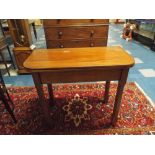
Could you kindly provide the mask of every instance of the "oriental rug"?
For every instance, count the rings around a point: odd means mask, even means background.
[[[2,104],[0,104],[0,134],[11,135],[9,134],[20,135],[31,135],[35,134],[40,135],[44,134],[48,135],[64,135],[68,135],[72,134],[81,135],[85,134],[92,135],[114,135],[118,134],[125,135],[135,134],[133,135],[153,134],[155,130],[155,110],[153,105],[149,99],[146,96],[138,87],[134,82],[131,82],[126,84],[122,98],[121,106],[117,123],[114,127],[109,126],[113,109],[115,96],[117,88],[117,83],[111,83],[110,90],[109,102],[107,104],[103,104],[105,82],[97,82],[96,83],[68,84],[57,84],[53,85],[53,88],[55,100],[55,106],[50,103],[50,112],[51,120],[53,125],[50,129],[45,123],[41,106],[40,106],[38,98],[35,87],[8,87],[9,93],[14,103],[15,107],[14,112],[18,122],[15,126],[10,116]],[[44,86],[44,91],[48,99],[47,88]],[[46,102],[50,102],[47,99]]]

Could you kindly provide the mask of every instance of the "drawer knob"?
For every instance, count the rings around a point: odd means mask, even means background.
[[[90,34],[91,37],[93,37],[94,33],[93,29]]]
[[[60,48],[64,48],[64,46],[62,45],[60,45]]]
[[[58,36],[60,40],[61,38],[63,33],[61,32],[62,31],[58,32]]]
[[[57,33],[59,34],[57,35],[62,36],[62,32],[61,31]]]
[[[92,43],[91,42],[90,47],[93,47],[95,45]]]
[[[89,20],[92,22],[94,22],[94,19]]]

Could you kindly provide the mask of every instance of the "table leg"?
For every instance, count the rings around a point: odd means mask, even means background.
[[[50,127],[50,122],[51,124],[50,119],[49,105],[45,100],[45,98],[43,89],[42,82],[41,82],[39,73],[34,73],[32,74],[34,82],[38,95],[40,103],[43,109],[44,113],[45,120],[48,126],[49,125]]]
[[[115,126],[117,121],[119,110],[121,105],[121,101],[124,87],[127,79],[128,74],[128,70],[130,69],[124,69],[122,72],[121,78],[120,79],[118,83],[117,91],[115,100],[114,104],[114,108],[112,116],[112,125]]]
[[[53,91],[52,84],[49,84],[48,82],[47,86],[49,95],[49,102],[50,100],[53,105],[54,105],[54,98]]]
[[[10,56],[10,58],[12,62],[14,69],[16,69],[13,59],[11,53],[9,46],[7,45],[8,52]]]
[[[103,102],[106,104],[108,103],[109,95],[110,81],[106,81],[105,89],[104,100]]]
[[[15,124],[16,122],[17,124],[17,121],[12,110],[11,109],[5,96],[2,90],[0,88],[0,94],[2,101],[4,104],[7,111],[8,111],[12,118]]]
[[[8,99],[10,102],[13,109],[14,111],[14,104],[7,90],[6,89],[6,94],[8,98]]]
[[[2,84],[2,88],[6,94],[8,98],[8,99],[10,102],[13,109],[14,109],[14,105],[12,100],[5,85],[5,83],[2,75],[0,71],[0,83]]]
[[[36,40],[37,40],[37,34],[36,29],[34,21],[32,24],[33,30]]]
[[[2,60],[3,61],[7,71],[7,72],[10,77],[10,73],[9,70],[7,66],[7,64],[4,57],[2,53],[2,51],[0,51],[0,53]]]

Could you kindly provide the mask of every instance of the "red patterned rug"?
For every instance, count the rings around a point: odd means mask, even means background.
[[[135,83],[131,82],[126,84],[122,99],[122,103],[117,123],[115,127],[107,128],[106,124],[110,123],[113,107],[117,85],[117,83],[112,83],[110,87],[110,96],[108,104],[103,104],[104,88],[104,83],[82,84],[72,84],[54,85],[55,106],[51,106],[51,117],[53,124],[53,128],[48,128],[45,124],[43,120],[43,115],[42,110],[39,104],[35,87],[9,87],[8,90],[13,101],[15,105],[15,109],[14,112],[18,122],[15,126],[10,116],[7,112],[2,104],[0,106],[0,134],[63,134],[96,134],[100,135],[105,134],[151,134],[155,129],[155,110],[143,93],[138,88]],[[44,90],[47,92],[45,86]]]

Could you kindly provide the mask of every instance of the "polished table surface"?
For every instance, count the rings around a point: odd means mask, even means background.
[[[57,69],[69,68],[98,67],[113,67],[124,66],[129,67],[133,66],[134,62],[134,59],[120,47],[116,47],[112,46],[113,47],[108,47],[80,48],[73,48],[53,49],[38,49],[34,50],[32,54],[30,56],[24,63],[24,67],[30,69]]]
[[[50,102],[55,104],[52,86],[52,83],[82,82],[101,81],[106,81],[105,87],[104,100],[103,104],[108,104],[110,81],[116,80],[118,81],[118,85],[115,99],[113,112],[111,122],[113,126],[116,124],[120,107],[121,105],[121,100],[123,92],[124,87],[127,80],[129,68],[134,65],[134,60],[132,56],[125,52],[125,50],[120,47],[103,47],[73,48],[51,49],[38,49],[34,50],[24,63],[24,67],[32,74],[36,89],[37,89],[38,96],[44,112],[45,120],[47,124],[51,123],[50,119],[49,104],[45,100],[45,95],[43,89],[43,84],[47,84],[49,95]]]

